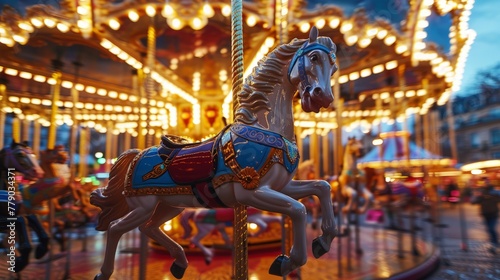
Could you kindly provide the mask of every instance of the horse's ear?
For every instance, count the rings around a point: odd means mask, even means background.
[[[313,26],[310,31],[309,38],[309,43],[312,43],[316,41],[318,36],[318,30],[316,26]]]

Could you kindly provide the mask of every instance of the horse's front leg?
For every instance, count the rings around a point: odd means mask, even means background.
[[[190,242],[201,250],[204,256],[205,264],[210,265],[212,261],[214,255],[213,250],[208,248],[200,241],[209,234],[216,228],[216,224],[209,223],[197,222],[196,225],[197,229],[197,233],[190,241]]]
[[[321,180],[293,180],[282,189],[283,193],[295,199],[300,199],[311,195],[315,195],[319,199],[322,213],[322,220],[321,225],[322,235],[313,241],[313,255],[318,258],[330,250],[331,243],[338,234],[338,230],[335,219],[332,202],[330,185],[328,182]]]
[[[360,195],[362,195],[364,202],[358,209],[358,213],[360,214],[365,213],[368,209],[374,202],[374,198],[373,194],[367,189],[368,188],[362,187],[360,191]]]
[[[163,202],[160,202],[154,211],[154,212],[150,219],[144,224],[140,225],[139,229],[149,237],[165,247],[171,256],[175,259],[170,268],[171,273],[178,279],[182,278],[187,267],[188,263],[184,250],[181,246],[165,233],[160,228],[164,223],[172,219],[182,212],[184,208],[178,208],[172,207]]]
[[[266,211],[284,214],[290,217],[292,221],[293,239],[293,245],[290,253],[290,257],[280,256],[274,261],[269,270],[270,274],[281,276],[285,276],[297,268],[304,265],[307,260],[307,250],[305,230],[306,226],[306,213],[305,206],[297,200],[290,197],[280,192],[275,191],[268,186],[264,186],[253,190],[248,190],[241,187],[235,187],[235,198],[239,203],[257,208]]]

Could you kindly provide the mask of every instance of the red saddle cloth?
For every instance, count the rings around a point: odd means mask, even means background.
[[[209,180],[214,176],[215,164],[212,154],[212,149],[215,141],[208,141],[195,146],[190,146],[182,148],[174,158],[168,168],[169,173],[172,179],[178,184],[191,184],[197,182],[205,181]]]

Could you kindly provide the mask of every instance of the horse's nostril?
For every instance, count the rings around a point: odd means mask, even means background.
[[[319,87],[316,87],[313,92],[313,94],[317,96],[321,95],[322,91]]]

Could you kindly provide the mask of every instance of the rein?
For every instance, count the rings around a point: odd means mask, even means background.
[[[298,62],[299,79],[305,90],[308,90],[311,86],[307,77],[304,64],[305,62],[304,56],[308,53],[315,50],[320,50],[330,55],[335,62],[336,56],[334,52],[333,52],[327,47],[321,44],[315,42],[315,43],[310,44],[307,41],[295,54],[293,58],[288,69],[288,74],[287,76],[290,83],[290,76],[294,66]]]

